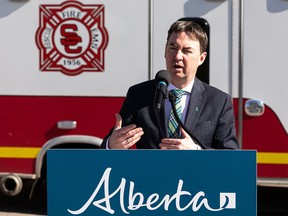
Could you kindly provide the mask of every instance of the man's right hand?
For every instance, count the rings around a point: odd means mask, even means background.
[[[116,114],[116,123],[113,131],[109,139],[108,144],[109,149],[128,149],[138,142],[143,134],[144,134],[142,127],[138,127],[134,124],[132,124],[122,127],[122,118],[117,112]]]

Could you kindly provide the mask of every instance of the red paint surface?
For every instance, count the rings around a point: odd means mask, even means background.
[[[124,98],[112,97],[71,97],[17,96],[1,96],[0,119],[0,146],[19,147],[41,147],[47,141],[57,136],[66,135],[91,135],[103,138],[115,124],[115,113],[119,111],[123,102]],[[34,172],[34,166],[35,160],[27,159],[2,159],[0,161],[0,172],[11,172],[30,173]],[[62,120],[73,120],[77,121],[77,128],[72,130],[57,129],[57,122]]]
[[[243,149],[248,149],[257,150],[257,152],[285,153],[288,153],[288,137],[286,132],[284,128],[279,119],[275,113],[270,107],[265,104],[265,111],[263,115],[259,117],[253,117],[243,114]],[[257,173],[258,177],[269,178],[288,178],[288,165],[280,164],[257,164]],[[234,107],[236,122],[236,128],[238,125],[238,100],[234,99],[233,103]],[[246,99],[243,102],[243,108],[245,103]]]

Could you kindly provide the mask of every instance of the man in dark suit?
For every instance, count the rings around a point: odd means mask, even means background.
[[[206,50],[208,42],[207,35],[199,25],[191,21],[177,21],[171,25],[168,34],[165,50],[166,68],[171,77],[171,84],[169,84],[168,89],[171,93],[175,89],[181,91],[180,103],[177,108],[180,112],[179,116],[186,127],[193,135],[197,142],[182,128],[179,129],[176,123],[170,123],[171,107],[168,99],[165,100],[164,107],[159,112],[155,112],[153,108],[153,102],[156,88],[156,84],[155,80],[147,81],[133,86],[129,88],[126,98],[120,111],[120,115],[116,114],[116,125],[104,139],[101,147],[113,149],[127,149],[135,147],[141,149],[186,149],[197,150],[205,148],[220,149],[235,149],[239,148],[236,136],[233,109],[231,97],[227,94],[213,87],[202,82],[195,77],[198,68],[204,61],[207,55]],[[178,130],[176,134],[170,134]]]

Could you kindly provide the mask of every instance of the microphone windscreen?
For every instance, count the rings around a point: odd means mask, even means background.
[[[155,79],[156,83],[161,82],[159,81],[163,81],[166,82],[167,86],[168,86],[171,81],[171,77],[169,72],[166,70],[161,70],[156,74]]]

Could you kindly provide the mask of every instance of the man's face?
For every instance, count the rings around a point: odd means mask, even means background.
[[[171,76],[171,83],[178,88],[182,88],[189,84],[195,77],[196,72],[199,65],[203,63],[206,57],[206,52],[200,54],[200,44],[198,40],[191,39],[187,36],[185,32],[179,33],[172,33],[168,41],[165,49],[166,67],[169,72],[170,72]]]

